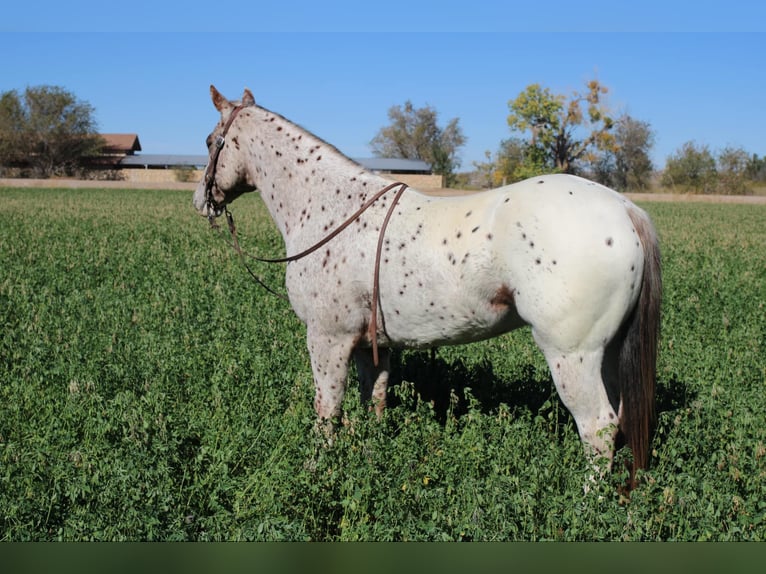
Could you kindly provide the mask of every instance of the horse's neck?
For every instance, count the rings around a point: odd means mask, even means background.
[[[343,155],[336,148],[282,117],[262,108],[257,108],[250,137],[251,159],[249,166],[251,176],[288,246],[305,247],[305,242],[314,241],[340,224],[374,194],[390,182],[368,171]]]

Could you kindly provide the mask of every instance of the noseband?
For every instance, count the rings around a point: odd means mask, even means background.
[[[213,193],[213,189],[215,182],[218,161],[220,153],[226,142],[225,138],[234,120],[239,113],[246,106],[240,105],[234,108],[226,122],[221,133],[216,137],[205,174],[205,202],[208,209],[208,220],[213,226],[215,218],[219,217],[224,211],[224,205],[218,203],[215,199]]]

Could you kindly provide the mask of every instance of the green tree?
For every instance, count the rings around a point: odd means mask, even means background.
[[[574,92],[568,97],[554,93],[538,84],[531,84],[515,99],[509,102],[510,113],[507,119],[510,130],[528,134],[524,161],[516,174],[529,176],[546,171],[554,171],[566,173],[576,173],[581,162],[592,160],[595,151],[608,149],[614,146],[614,136],[610,133],[614,123],[602,98],[609,90],[594,79],[587,83],[585,92]]]
[[[25,116],[21,101],[16,92],[11,91],[0,94],[0,166],[12,166],[20,164],[23,160],[25,155],[22,150],[24,144]]]
[[[649,123],[637,120],[626,114],[622,114],[616,121],[614,125],[614,145],[596,155],[591,167],[593,179],[621,191],[637,191],[645,189],[650,186],[653,167],[650,157],[650,152],[654,142],[654,134]]]
[[[28,165],[36,176],[49,177],[53,175],[71,175],[81,168],[85,159],[98,153],[103,144],[102,139],[98,136],[93,107],[88,103],[77,99],[73,94],[59,86],[45,86],[27,87],[22,96],[15,90],[2,93],[0,97],[0,165]]]
[[[747,176],[750,181],[758,182],[762,182],[766,181],[766,156],[760,158],[754,152],[748,161],[747,168]]]
[[[742,147],[733,147],[727,146],[717,154],[718,193],[736,195],[745,195],[752,192],[748,184],[748,170],[750,159],[749,155]]]
[[[667,158],[665,169],[662,176],[662,184],[671,187],[680,187],[696,193],[713,193],[716,188],[717,177],[716,162],[707,145],[699,145],[692,141],[683,144],[681,148]]]
[[[649,188],[653,169],[650,153],[654,143],[654,134],[649,123],[635,119],[624,113],[616,122],[615,133],[615,188],[626,191],[637,191]]]
[[[530,150],[525,141],[519,138],[508,138],[500,142],[499,149],[493,154],[489,151],[485,151],[485,162],[472,162],[478,173],[482,188],[497,187],[523,179],[523,172],[526,166],[526,154]]]
[[[448,186],[454,182],[456,169],[460,166],[458,151],[466,142],[457,118],[451,119],[444,128],[438,126],[438,112],[432,107],[427,105],[416,109],[408,99],[403,106],[393,106],[388,110],[389,126],[382,127],[370,143],[373,152],[376,156],[422,160],[430,164],[435,173],[444,175]]]
[[[481,189],[486,189],[494,187],[495,174],[496,170],[496,160],[493,159],[492,154],[489,150],[484,151],[485,161],[476,161],[472,162],[475,170],[473,174],[475,180]]]

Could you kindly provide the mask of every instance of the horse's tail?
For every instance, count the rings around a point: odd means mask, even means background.
[[[657,234],[647,214],[638,208],[630,207],[628,212],[644,250],[644,266],[639,299],[631,315],[619,355],[619,374],[621,399],[620,430],[633,455],[633,464],[630,470],[630,487],[635,487],[635,470],[648,467],[650,445],[656,421],[655,400],[656,367],[660,326],[660,313],[662,290],[660,252]]]

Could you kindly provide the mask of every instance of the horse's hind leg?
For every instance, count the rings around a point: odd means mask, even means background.
[[[562,401],[574,418],[588,458],[601,475],[611,466],[618,427],[618,416],[609,400],[602,376],[602,363],[604,350],[565,352],[555,349],[543,348],[558,393]]]
[[[390,368],[390,350],[385,348],[379,349],[379,364],[375,367],[371,349],[358,348],[354,352],[359,378],[361,397],[363,403],[371,402],[377,416],[381,417],[386,405],[386,397]]]

